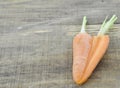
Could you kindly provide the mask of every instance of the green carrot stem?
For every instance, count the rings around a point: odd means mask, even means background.
[[[104,19],[102,26],[101,24],[101,29],[104,27],[107,20],[108,16],[106,16],[105,21]]]
[[[108,31],[109,31],[110,28],[114,23],[117,19],[116,15],[113,15],[111,19],[107,22],[106,21],[107,18],[105,19],[103,23],[99,32],[98,31],[98,35],[103,35]]]
[[[86,16],[84,16],[83,19],[83,21],[80,33],[85,33],[86,24],[87,22]]]

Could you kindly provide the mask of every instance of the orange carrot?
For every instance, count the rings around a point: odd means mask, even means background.
[[[96,50],[97,45],[98,47],[99,41],[97,36],[93,36],[93,39],[91,49],[89,53],[89,55],[87,59],[87,64],[88,66],[88,64],[90,61],[93,55]],[[87,67],[87,66],[86,66],[86,67]]]
[[[92,57],[90,56],[91,57],[89,63],[87,64],[87,68],[86,68],[83,76],[81,82],[80,80],[80,84],[84,83],[92,73],[93,71],[96,67],[99,62],[106,51],[109,44],[109,36],[107,35],[105,36],[99,36],[97,37],[97,41],[99,41],[99,44],[98,42],[94,42],[96,43],[96,46],[92,46],[94,47],[93,52],[93,53]]]
[[[81,33],[78,34],[74,37],[73,42],[73,79],[78,85],[82,77],[83,73],[84,72],[87,61],[87,59],[89,52],[91,48],[92,41],[92,37],[88,34],[85,32],[85,28],[86,22],[87,22],[86,17],[84,17],[83,22]]]
[[[110,19],[111,20],[106,23],[104,22],[107,20],[104,21],[102,25],[99,34],[98,32],[98,36],[94,36],[93,39],[92,47],[90,51],[89,55],[87,59],[88,59],[87,64],[84,71],[84,75],[82,75],[82,77],[80,81],[79,80],[79,84],[83,84],[90,76],[96,67],[98,63],[99,63],[107,49],[109,44],[109,36],[107,35],[103,35],[106,33],[116,20],[117,18],[114,14],[113,17]]]
[[[97,45],[98,44],[99,44],[98,38],[95,36],[94,35],[92,41],[93,39],[92,44],[92,45],[88,56],[86,65],[85,69],[83,73],[85,73],[81,76],[83,77],[85,74],[86,68],[87,68],[90,61],[96,49]],[[80,80],[79,84],[82,84]],[[82,79],[81,78],[81,80],[82,80]]]

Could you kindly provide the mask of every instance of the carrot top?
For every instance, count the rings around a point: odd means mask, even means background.
[[[86,31],[85,31],[87,20],[85,15],[83,18],[83,20],[82,25],[80,33],[86,33]]]
[[[107,18],[107,16],[105,19],[102,25],[101,24],[100,32],[99,30],[98,35],[103,35],[108,31],[109,31],[110,28],[114,23],[117,19],[117,16],[115,15],[114,14],[110,20],[106,22]]]

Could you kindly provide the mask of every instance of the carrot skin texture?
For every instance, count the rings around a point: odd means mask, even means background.
[[[84,75],[83,75],[81,80],[80,83],[81,84],[83,84],[86,80],[87,82],[88,77],[89,78],[96,67],[98,63],[99,63],[106,51],[108,47],[109,43],[109,36],[107,35],[103,35],[105,36],[96,36],[97,38],[98,39],[94,41],[93,39],[94,44],[95,43],[93,47],[92,45],[92,50],[91,48],[93,55],[92,53],[92,58],[91,56],[87,57],[91,59],[90,60],[85,70]]]
[[[98,47],[99,41],[97,36],[93,36],[93,39],[91,48],[90,52],[88,56],[88,58],[86,68],[89,63],[92,57],[96,50],[97,45]]]
[[[73,79],[78,85],[81,79],[86,66],[88,56],[91,48],[92,42],[92,38],[89,34],[85,33],[80,33],[76,35],[73,40]]]
[[[93,36],[92,41],[92,45],[88,56],[86,65],[85,69],[87,69],[87,67],[90,61],[91,60],[94,53],[96,49],[97,45],[98,43],[99,45],[99,42],[97,36]],[[84,70],[84,74],[85,72],[87,70]],[[82,78],[84,75],[83,73]],[[81,82],[80,83],[81,85]]]

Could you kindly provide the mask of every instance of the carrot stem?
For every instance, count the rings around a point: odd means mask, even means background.
[[[85,15],[83,18],[83,20],[82,27],[80,33],[85,33],[85,31],[87,20]]]
[[[101,26],[100,30],[101,32],[101,28],[102,30],[105,25],[106,21],[108,17],[107,15]]]
[[[99,32],[98,31],[98,35],[103,35],[108,31],[109,31],[110,28],[114,23],[117,19],[116,15],[113,15],[111,19],[107,22],[106,23],[107,17],[106,18],[103,23]]]

